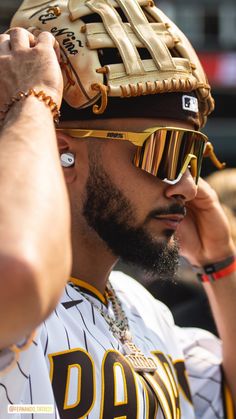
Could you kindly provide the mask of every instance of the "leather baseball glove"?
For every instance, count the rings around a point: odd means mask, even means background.
[[[64,78],[64,98],[70,106],[80,109],[93,105],[93,112],[101,115],[109,104],[109,97],[129,97],[158,94],[169,92],[188,92],[195,91],[199,104],[200,125],[204,126],[208,114],[214,109],[214,102],[206,76],[199,60],[193,48],[187,38],[173,22],[158,8],[154,4],[152,0],[67,0],[48,1],[42,0],[25,0],[13,18],[11,26],[31,27],[51,32],[56,38],[60,44],[62,60],[61,64]]]

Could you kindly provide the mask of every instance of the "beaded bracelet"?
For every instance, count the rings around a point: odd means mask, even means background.
[[[41,91],[37,92],[33,89],[29,89],[27,92],[21,91],[20,91],[14,96],[12,98],[9,104],[6,105],[6,110],[0,110],[0,113],[4,114],[3,118],[0,118],[0,123],[4,120],[6,115],[10,109],[14,104],[14,103],[18,102],[23,99],[28,97],[31,96],[35,97],[46,104],[50,109],[51,110],[54,122],[57,124],[59,123],[60,112],[57,105],[49,95],[48,97],[44,91]]]
[[[214,264],[209,264],[204,266],[201,268],[197,267],[193,267],[197,274],[197,276],[200,281],[201,282],[205,283],[214,282],[227,276],[236,271],[236,256],[234,255]]]

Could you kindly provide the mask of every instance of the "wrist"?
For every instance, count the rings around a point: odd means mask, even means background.
[[[29,89],[28,91],[19,91],[16,95],[12,97],[9,103],[5,105],[5,107],[1,110],[0,111],[0,123],[3,124],[4,122],[11,110],[14,110],[14,107],[20,103],[21,104],[23,103],[30,98],[34,98],[41,103],[50,110],[52,116],[55,123],[58,123],[59,121],[60,114],[59,109],[56,103],[53,99],[49,94],[44,92],[43,90],[37,91],[33,89]]]
[[[199,280],[204,283],[215,282],[226,277],[230,275],[234,272],[236,272],[236,256],[235,254],[214,263],[204,265],[204,266],[200,267],[192,266],[195,271]]]
[[[57,105],[60,110],[61,103],[62,101],[63,91],[64,90],[60,91],[55,87],[54,89],[53,87],[46,84],[39,84],[33,86],[32,89],[37,92],[43,91],[46,95],[51,97],[53,101],[57,104]],[[32,88],[30,87],[25,91],[28,91]]]
[[[191,264],[201,267],[199,268],[209,265],[222,261],[234,255],[236,255],[236,247],[232,237],[228,237],[230,238],[226,239],[222,242],[223,241],[218,241],[213,246],[212,243],[210,247],[207,243],[205,251],[203,253],[201,258],[195,259],[194,263]]]
[[[53,118],[50,110],[44,103],[40,101],[34,96],[29,96],[26,100],[22,100],[15,103],[9,110],[6,114],[4,119],[2,121],[2,126],[5,130],[11,128],[12,124],[20,118],[21,124],[29,125],[29,120],[32,122],[38,121],[40,114],[40,119],[46,117],[49,122],[54,126]]]

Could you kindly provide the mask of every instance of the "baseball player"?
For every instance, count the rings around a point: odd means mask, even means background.
[[[43,0],[25,0],[12,20],[12,28],[19,26],[26,29],[11,29],[0,44],[0,51],[8,60],[5,69],[21,58],[29,73],[17,81],[18,90],[7,100],[8,108],[2,108],[2,136],[12,137],[18,120],[23,133],[36,125],[36,117],[48,124],[49,134],[35,142],[20,139],[15,158],[24,151],[37,157],[31,162],[27,161],[30,180],[20,185],[29,194],[26,206],[27,221],[21,213],[20,224],[14,225],[7,237],[19,238],[24,248],[13,247],[14,263],[3,271],[11,278],[17,267],[16,281],[10,279],[6,286],[6,296],[13,295],[13,302],[4,302],[5,325],[1,339],[0,417],[28,417],[30,405],[32,418],[39,419],[44,405],[43,417],[105,419],[156,418],[233,418],[236,398],[236,363],[234,353],[236,264],[233,243],[227,221],[213,190],[199,178],[203,156],[209,155],[217,166],[221,167],[207,138],[200,130],[214,106],[209,85],[195,52],[183,34],[150,0],[92,0],[47,2]],[[133,279],[112,269],[119,256],[151,273],[173,275],[177,264],[179,247],[197,269],[209,299],[221,339],[201,329],[181,329],[175,326],[170,311]],[[61,96],[55,48],[51,35],[59,42],[61,54],[60,62],[64,83],[64,103],[61,110],[61,121],[56,129],[60,159],[55,152],[55,134],[51,122],[58,119]],[[70,200],[72,257],[71,278],[64,278],[70,264],[70,247],[67,242],[70,225],[64,193],[65,182]],[[35,79],[34,73],[40,74],[42,69],[42,81]],[[44,161],[45,174],[38,160]],[[59,244],[64,233],[66,244]],[[59,161],[63,169],[64,180],[61,175]],[[17,299],[15,288],[23,300]],[[15,208],[22,208],[18,199]],[[45,411],[49,405],[54,412]]]

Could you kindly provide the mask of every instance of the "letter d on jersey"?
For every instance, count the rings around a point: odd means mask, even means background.
[[[82,350],[75,349],[67,351],[51,354],[49,355],[50,365],[50,374],[54,395],[61,419],[72,419],[86,417],[93,407],[95,394],[95,372],[93,362],[88,353]]]

